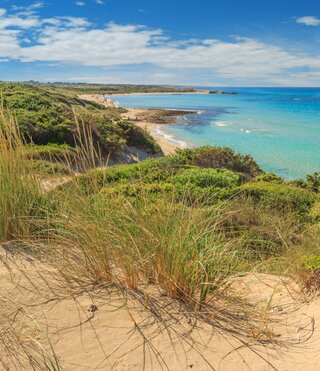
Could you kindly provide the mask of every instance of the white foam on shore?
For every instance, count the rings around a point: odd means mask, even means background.
[[[216,123],[215,121],[215,125],[221,127],[226,127],[230,125],[226,122],[221,121],[217,121]]]
[[[239,130],[246,133],[251,133],[251,130],[246,129],[242,128]]]
[[[181,148],[188,148],[188,146],[186,142],[177,140],[174,136],[168,134],[161,130],[162,125],[156,125],[153,130],[154,133],[159,136],[164,138],[170,142],[175,144],[179,146]]]

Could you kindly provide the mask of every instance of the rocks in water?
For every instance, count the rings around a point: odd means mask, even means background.
[[[235,95],[239,93],[235,92],[231,92],[216,90],[211,90],[210,89],[209,94],[220,94]]]

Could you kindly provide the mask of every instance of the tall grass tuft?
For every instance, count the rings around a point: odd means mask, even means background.
[[[203,304],[209,294],[213,295],[224,288],[228,278],[233,272],[238,260],[238,241],[227,241],[219,231],[220,213],[215,207],[211,211],[197,207],[190,207],[167,200],[151,200],[147,195],[141,198],[138,204],[133,204],[123,197],[100,193],[85,197],[79,190],[79,194],[73,192],[71,197],[64,193],[60,195],[63,212],[54,221],[55,225],[48,233],[55,257],[63,273],[78,279],[86,278],[95,281],[102,281],[119,285],[124,288],[136,289],[142,285],[152,283],[161,288],[165,294],[173,298],[178,298],[190,303]],[[60,255],[55,254],[60,250]]]
[[[25,156],[25,150],[24,141],[19,131],[18,126],[14,118],[7,113],[0,109],[0,242],[15,239],[23,239],[29,236],[33,225],[39,211],[44,200],[41,190],[40,184],[32,169],[32,165]]]

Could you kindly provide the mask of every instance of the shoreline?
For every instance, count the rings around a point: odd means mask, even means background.
[[[198,95],[237,95],[238,93],[234,91],[215,90],[203,89],[205,90],[184,91],[180,91],[160,92],[137,92],[125,93],[119,94],[121,93],[114,93],[116,94],[110,93],[104,95],[106,96],[116,96],[143,95],[190,95],[194,94]]]
[[[177,121],[179,117],[192,114],[196,114],[199,112],[194,110],[162,109],[138,108],[131,108],[121,107],[127,111],[121,114],[122,118],[127,120],[136,126],[146,131],[155,141],[161,149],[164,155],[169,155],[174,154],[176,150],[190,147],[186,142],[178,140],[175,136],[168,134],[163,129],[166,124],[173,124]],[[78,98],[96,102],[105,106],[106,107],[120,107],[116,101],[108,97],[111,95],[93,94],[87,94],[85,95],[79,95]],[[138,93],[116,94],[112,95],[112,97],[116,96],[131,95],[142,95],[159,94],[157,95],[168,94],[172,95],[181,94],[210,94],[210,91],[204,90],[193,92],[184,92],[178,93],[174,92],[166,93],[161,92],[155,93]]]
[[[139,108],[125,108],[126,112],[122,114],[122,118],[126,119],[138,127],[144,130],[154,139],[161,149],[164,155],[169,155],[174,154],[176,150],[191,147],[186,142],[178,140],[174,136],[169,134],[162,130],[167,124],[174,124],[178,118],[184,115],[193,114],[197,113],[196,111],[178,110],[155,109]]]

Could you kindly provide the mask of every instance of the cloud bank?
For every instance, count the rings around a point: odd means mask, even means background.
[[[170,76],[170,81],[159,81],[165,83],[177,83],[179,74],[192,75],[191,81],[197,82],[195,74],[204,75],[209,84],[214,84],[216,80],[234,81],[252,84],[256,82],[277,85],[320,85],[320,55],[313,56],[305,53],[292,52],[281,47],[250,38],[242,37],[234,37],[228,41],[215,39],[198,39],[172,40],[160,29],[152,29],[139,25],[124,25],[109,23],[99,28],[84,18],[66,16],[62,17],[42,18],[36,14],[36,8],[43,5],[39,2],[36,7],[26,10],[18,10],[12,15],[5,9],[0,9],[0,62],[17,61],[24,63],[39,62],[102,68],[111,68],[125,66],[151,66],[158,70],[158,76]],[[297,22],[310,25],[320,20],[302,17]]]

